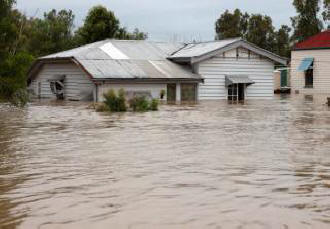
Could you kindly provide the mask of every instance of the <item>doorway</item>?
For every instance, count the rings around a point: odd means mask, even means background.
[[[170,84],[167,84],[167,101],[170,102],[175,102],[176,100],[176,84],[174,83]]]
[[[197,100],[197,85],[192,83],[184,83],[186,84],[181,84],[181,101],[184,102],[196,102]]]
[[[240,84],[233,84],[228,86],[228,100],[231,101],[244,101],[245,99],[245,93],[246,85],[244,84],[238,83]]]

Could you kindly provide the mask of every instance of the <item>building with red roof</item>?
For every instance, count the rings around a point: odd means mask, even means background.
[[[291,85],[292,91],[298,94],[312,95],[316,94],[325,95],[328,97],[330,96],[330,30],[326,30],[303,41],[296,44],[292,50],[291,61]]]
[[[330,49],[330,30],[327,30],[311,37],[304,41],[298,43],[294,46],[294,50],[302,50],[321,49]]]

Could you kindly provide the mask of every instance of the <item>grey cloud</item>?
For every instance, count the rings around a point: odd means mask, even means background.
[[[175,36],[180,40],[189,40],[193,39],[212,40],[214,37],[214,24],[219,15],[227,9],[232,10],[236,8],[252,13],[259,13],[266,14],[272,17],[274,21],[274,25],[278,27],[282,24],[290,24],[290,17],[296,14],[292,6],[291,1],[285,0],[110,0],[83,0],[58,0],[54,1],[50,0],[18,0],[17,3],[18,8],[24,11],[30,16],[34,15],[38,8],[38,16],[42,16],[43,12],[48,11],[53,8],[58,9],[72,9],[76,16],[76,25],[79,26],[83,23],[83,19],[91,7],[98,4],[104,5],[115,12],[115,13],[120,20],[122,25],[132,29],[136,27],[149,33],[151,40],[168,40]]]

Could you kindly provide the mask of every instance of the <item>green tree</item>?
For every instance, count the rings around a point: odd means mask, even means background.
[[[26,73],[28,68],[33,60],[33,57],[29,54],[20,50],[19,43],[20,35],[22,32],[22,19],[26,18],[16,10],[13,9],[13,5],[15,4],[15,1],[7,0],[0,0],[0,69],[0,101],[8,101],[12,100],[16,92],[26,87]]]
[[[272,23],[272,19],[268,16],[264,16],[260,14],[254,14],[250,16],[248,23],[248,30],[246,38],[249,42],[253,43],[261,48],[271,51],[274,51],[275,37],[274,27],[273,27]]]
[[[279,30],[275,32],[275,43],[274,52],[281,56],[288,57],[289,57],[291,53],[290,40],[290,36],[291,28],[286,25],[282,25],[280,29]]]
[[[12,10],[13,4],[16,2],[13,0],[0,0],[0,62],[3,62],[4,60],[8,55],[17,36],[18,32],[18,30],[13,20]]]
[[[120,21],[116,17],[114,13],[106,8],[102,6],[94,6],[89,12],[82,27],[78,29],[75,39],[78,44],[85,44],[112,38],[114,39],[129,40],[143,40],[147,39],[148,35],[146,33],[142,32],[138,29],[135,29],[132,33],[127,31],[126,27],[120,27]]]
[[[248,27],[249,14],[248,13],[244,13],[244,14],[238,9],[237,9],[232,13],[227,10],[222,14],[215,24],[216,34],[216,39],[220,40],[221,39],[231,38],[236,37],[240,37],[245,38],[246,36],[247,31]]]
[[[78,30],[77,34],[80,38],[82,43],[90,43],[102,40],[109,38],[115,38],[119,30],[119,21],[116,17],[113,12],[102,6],[94,6],[89,12],[86,18],[83,26]]]
[[[320,32],[321,32],[322,28],[323,28],[323,24],[318,15],[320,11],[320,0],[294,0],[293,3],[294,7],[295,7],[298,14],[297,16],[291,18],[292,26],[294,30],[292,38],[295,41],[301,41]]]
[[[327,25],[327,29],[330,29],[330,0],[324,0],[324,10],[322,16],[323,14],[323,18],[325,22]]]
[[[37,19],[30,19],[26,26],[29,27],[29,36],[28,43],[27,47],[28,51],[36,56],[41,56],[50,54],[58,52],[72,48],[74,46],[73,39],[73,29],[74,15],[71,10],[62,10],[58,12],[54,9],[49,12],[44,14],[44,19],[35,18]]]

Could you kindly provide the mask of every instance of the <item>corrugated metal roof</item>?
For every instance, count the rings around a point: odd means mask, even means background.
[[[82,46],[82,47],[54,54],[40,58],[39,60],[43,60],[61,58],[73,58],[79,62],[92,76],[95,79],[147,79],[195,79],[200,80],[201,76],[192,73],[191,69],[167,60],[167,57],[180,48],[184,47],[184,44],[180,43],[151,42],[149,41],[133,41],[111,40],[106,40]]]
[[[294,45],[294,50],[319,49],[323,49],[330,48],[330,30],[326,30],[309,38],[304,41],[298,43]]]
[[[172,55],[171,54],[171,58],[186,58],[197,57],[213,51],[216,50],[220,49],[235,42],[242,40],[241,38],[236,38],[232,39],[229,39],[217,41],[208,42],[194,43],[186,45],[186,46]]]
[[[250,85],[256,83],[250,79],[247,75],[226,75],[225,80],[226,87],[227,87],[234,84],[245,84]]]

